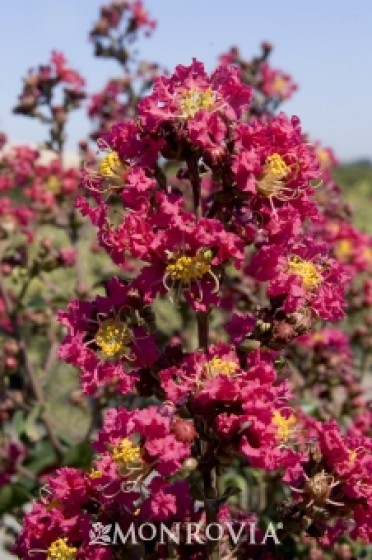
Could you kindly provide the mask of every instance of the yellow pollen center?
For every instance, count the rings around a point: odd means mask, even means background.
[[[312,335],[313,342],[318,343],[323,342],[324,338],[324,337],[323,333],[319,331],[320,332],[314,332]]]
[[[66,538],[60,538],[53,542],[48,549],[47,554],[47,560],[75,560],[77,553],[77,548],[68,546]]]
[[[347,239],[340,239],[335,245],[334,252],[337,259],[342,260],[348,260],[348,258],[352,255],[353,249],[353,245],[351,241]]]
[[[330,157],[328,151],[324,149],[319,149],[317,152],[317,156],[321,166],[323,169],[329,166],[330,162]]]
[[[46,184],[47,190],[48,190],[54,194],[59,194],[61,189],[61,184],[59,178],[53,175],[51,175],[48,179]]]
[[[213,110],[215,103],[215,94],[211,88],[209,88],[203,91],[196,88],[194,89],[189,89],[182,93],[181,98],[180,106],[183,117],[190,118],[194,117],[197,112],[201,110],[205,110],[209,111]]]
[[[303,284],[305,288],[311,290],[316,289],[319,285],[322,279],[321,274],[320,274],[316,265],[297,256],[292,256],[289,261],[289,271],[293,274],[302,278]]]
[[[102,477],[103,475],[102,471],[96,469],[92,469],[88,475],[90,479],[98,479]]]
[[[116,319],[107,319],[101,323],[95,337],[95,342],[104,356],[108,358],[116,358],[121,356],[126,353],[128,343],[130,339],[128,329],[125,323]]]
[[[235,374],[238,368],[238,364],[232,361],[222,359],[218,357],[214,357],[204,365],[203,369],[204,369],[207,378],[212,379],[219,375],[231,377]]]
[[[276,433],[277,437],[281,442],[286,443],[289,439],[292,432],[292,429],[297,422],[296,417],[292,414],[288,417],[283,416],[280,411],[277,410],[273,412],[272,422],[276,428]]]
[[[105,155],[99,164],[99,173],[104,177],[116,177],[121,174],[124,169],[124,166],[120,159],[116,151],[111,151]]]
[[[182,283],[187,284],[193,281],[201,279],[205,275],[211,270],[212,253],[209,251],[205,251],[194,256],[183,255],[179,257],[173,262],[167,265],[166,270],[166,274],[170,276],[172,279],[181,281]]]
[[[291,171],[290,167],[289,167],[278,153],[274,153],[266,158],[265,164],[263,170],[263,175],[258,184],[258,190],[262,195],[267,196],[278,195],[283,190],[284,180]]]
[[[286,90],[287,86],[287,80],[284,78],[280,76],[276,76],[273,81],[273,82],[272,86],[274,91],[279,94],[283,93]]]
[[[270,174],[273,178],[278,179],[282,179],[286,177],[290,172],[290,168],[283,159],[277,152],[267,157],[265,165],[265,173]]]
[[[357,451],[355,450],[349,450],[348,454],[349,456],[349,463],[353,466],[357,457]]]
[[[113,446],[112,448],[111,455],[114,462],[120,467],[124,466],[125,467],[138,463],[141,459],[141,451],[140,447],[134,444],[127,438],[123,438],[120,443]]]

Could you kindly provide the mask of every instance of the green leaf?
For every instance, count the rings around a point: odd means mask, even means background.
[[[25,415],[25,411],[20,409],[18,410],[17,410],[13,416],[12,421],[13,427],[19,438],[23,433],[24,431]]]
[[[31,441],[38,441],[40,438],[40,432],[39,428],[37,424],[40,416],[44,408],[44,405],[40,403],[37,403],[27,417],[26,421],[24,422],[23,431],[26,435]]]
[[[25,463],[25,467],[32,472],[37,475],[48,467],[52,466],[56,464],[56,455],[52,445],[49,440],[43,440],[39,441],[32,451],[30,456]]]
[[[76,445],[69,449],[66,454],[64,460],[64,466],[75,467],[79,468],[88,469],[91,465],[93,454],[91,446],[89,442],[84,442]]]
[[[31,497],[30,493],[24,488],[18,484],[14,484],[3,486],[0,490],[0,515],[12,511],[12,509],[30,501]]]

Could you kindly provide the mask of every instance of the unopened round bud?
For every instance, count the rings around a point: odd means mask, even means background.
[[[176,437],[178,441],[186,443],[192,443],[195,438],[196,434],[196,430],[193,421],[185,420],[181,418],[176,418],[173,423],[172,430]]]
[[[290,342],[292,340],[297,336],[296,330],[292,325],[288,323],[283,321],[284,322],[275,322],[273,328],[273,336],[276,341],[284,343]]]
[[[226,154],[226,148],[223,146],[216,146],[212,148],[206,149],[203,153],[203,160],[209,167],[214,168],[220,166],[225,158]]]
[[[18,354],[19,350],[19,345],[16,340],[12,339],[14,340],[8,340],[4,342],[3,349],[6,354],[14,356]]]
[[[197,460],[191,456],[183,461],[182,468],[185,471],[191,472],[195,470],[197,468],[198,464]]]
[[[3,276],[9,276],[12,272],[12,267],[7,263],[2,263],[0,268]]]
[[[6,369],[8,372],[12,372],[16,370],[18,367],[18,360],[13,356],[7,356],[4,361],[4,365]]]

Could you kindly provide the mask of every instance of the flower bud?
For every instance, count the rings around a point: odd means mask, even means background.
[[[7,356],[4,361],[4,365],[6,369],[8,372],[12,372],[16,370],[18,366],[18,360],[13,356]]]
[[[176,418],[173,423],[172,430],[176,437],[180,442],[187,443],[192,443],[196,435],[196,430],[193,422],[191,421],[185,420],[181,418]]]
[[[191,472],[197,469],[198,463],[196,459],[192,457],[189,457],[183,461],[182,468],[185,471]]]
[[[226,156],[226,148],[223,146],[215,146],[214,148],[206,149],[203,153],[203,160],[208,166],[212,168],[220,166]]]
[[[3,349],[6,354],[15,356],[16,355],[18,354],[19,350],[19,345],[16,340],[12,339],[13,340],[8,340],[4,342]]]

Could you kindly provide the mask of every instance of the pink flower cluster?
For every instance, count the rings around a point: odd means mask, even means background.
[[[251,514],[224,505],[229,496],[218,498],[211,482],[213,472],[233,462],[280,477],[290,497],[281,506],[283,521],[300,520],[299,527],[331,544],[343,533],[367,541],[371,539],[371,489],[368,479],[371,468],[371,445],[366,436],[367,414],[355,419],[345,436],[335,422],[316,421],[294,404],[292,390],[279,363],[292,359],[292,372],[298,355],[311,354],[309,377],[318,366],[318,381],[326,384],[338,367],[341,386],[355,389],[349,339],[335,328],[309,332],[317,320],[336,321],[344,317],[344,295],[355,271],[367,271],[369,240],[344,223],[331,229],[328,212],[339,218],[340,204],[330,207],[326,197],[336,195],[318,152],[304,137],[298,117],[265,114],[264,118],[248,116],[255,102],[252,89],[244,82],[237,66],[222,65],[209,76],[200,62],[194,59],[190,66],[178,66],[171,76],[157,78],[152,92],[138,103],[137,116],[115,124],[97,141],[101,154],[97,167],[84,169],[81,180],[82,192],[75,204],[97,229],[98,242],[119,268],[121,275],[106,282],[105,293],[92,300],[74,300],[58,317],[67,332],[58,355],[79,369],[83,392],[99,398],[141,398],[142,407],[131,411],[123,407],[107,410],[104,423],[93,445],[96,453],[90,473],[64,468],[48,479],[45,494],[27,517],[15,551],[23,558],[113,559],[111,548],[88,546],[89,525],[120,522],[122,528],[151,519],[157,522],[215,521],[222,515],[235,520]],[[184,327],[194,316],[198,339],[196,344],[185,344],[181,333],[167,339],[158,327],[157,305],[170,300],[175,310],[184,309]],[[266,44],[260,66],[267,95],[285,99],[293,88],[288,77],[265,66]],[[196,542],[187,549],[183,543],[176,551],[180,558],[209,558]],[[273,80],[287,80],[287,93],[273,92]],[[322,178],[328,185],[323,203],[315,201]],[[157,558],[169,558],[159,543],[148,545]],[[109,28],[118,26],[118,18],[110,20],[111,8],[103,15]],[[216,322],[212,341],[210,318]]]

